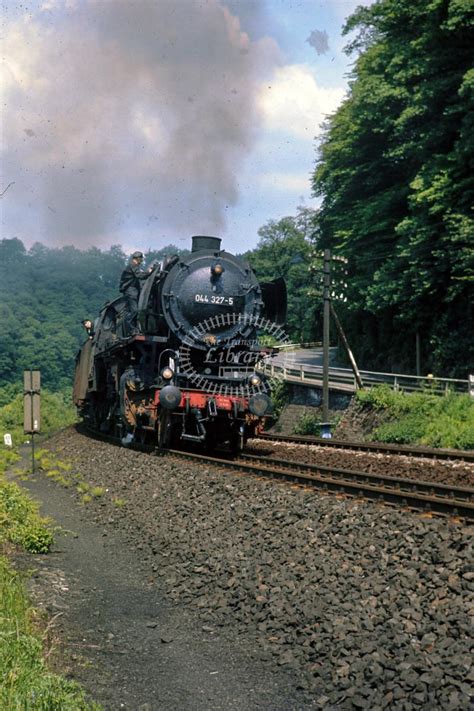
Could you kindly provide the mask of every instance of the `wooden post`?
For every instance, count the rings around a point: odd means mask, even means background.
[[[35,434],[40,433],[40,371],[34,370],[24,371],[24,432],[31,435],[32,453],[32,474],[35,474]]]
[[[333,305],[331,302],[331,312],[340,337],[345,349],[349,359],[354,375],[357,389],[363,388],[363,384],[361,376],[354,357],[342,327],[335,310]]]

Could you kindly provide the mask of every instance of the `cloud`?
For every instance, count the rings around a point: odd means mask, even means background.
[[[305,65],[287,65],[277,69],[272,83],[262,84],[259,100],[265,119],[265,127],[270,130],[287,133],[299,138],[312,140],[320,131],[320,125],[328,115],[334,112],[343,99],[344,91],[341,87],[327,88],[319,86],[312,70]]]
[[[261,175],[258,180],[261,186],[275,190],[282,191],[286,193],[297,193],[298,195],[302,194],[309,193],[311,188],[310,177],[307,173],[295,173],[293,174],[285,172],[272,172]]]
[[[261,81],[282,61],[276,42],[265,36],[252,42],[235,15],[219,0],[113,0],[87,0],[83,2],[47,0],[39,11],[6,24],[4,44],[5,70],[3,139],[5,151],[2,159],[4,182],[16,181],[4,203],[4,221],[19,237],[85,245],[97,243],[102,236],[145,225],[150,214],[158,217],[157,226],[161,234],[187,234],[197,231],[220,231],[224,225],[226,207],[238,201],[237,170],[255,143],[262,118],[259,96]],[[265,22],[260,7],[248,7],[254,23]]]

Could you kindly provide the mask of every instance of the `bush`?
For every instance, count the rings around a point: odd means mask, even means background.
[[[16,483],[0,480],[0,520],[1,524],[0,541],[7,540],[22,546],[27,550],[34,553],[47,553],[51,546],[53,541],[53,532],[49,521],[41,517],[38,512],[38,504],[31,500],[28,496]]]
[[[294,429],[295,434],[306,435],[310,435],[319,436],[321,427],[320,429],[321,418],[316,415],[308,414],[304,414],[299,420]]]
[[[18,383],[10,383],[0,388],[0,408],[9,403],[17,396],[22,393],[22,386]]]
[[[388,443],[413,444],[435,447],[466,449],[474,449],[474,402],[469,395],[460,395],[452,393],[447,396],[419,393],[409,394],[392,390],[385,385],[368,390],[359,391],[356,396],[357,401],[364,407],[369,407],[383,411],[386,421],[371,433],[371,438]]]
[[[47,435],[73,423],[77,420],[76,412],[69,397],[64,393],[54,393],[42,389],[41,396],[41,434]],[[23,433],[23,394],[19,393],[7,404],[0,408],[0,450],[9,450],[3,443],[3,435],[9,432],[12,436],[15,447],[28,440],[30,436]]]
[[[277,420],[283,408],[289,401],[289,388],[286,382],[282,380],[272,380],[271,395],[273,410],[272,416],[275,421]]]

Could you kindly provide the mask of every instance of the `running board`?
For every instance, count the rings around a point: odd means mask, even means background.
[[[206,438],[206,434],[200,435],[181,434],[181,439],[186,440],[202,442]]]

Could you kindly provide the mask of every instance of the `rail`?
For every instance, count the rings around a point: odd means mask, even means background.
[[[365,388],[387,383],[392,389],[408,392],[421,391],[436,394],[447,394],[451,392],[470,393],[470,381],[466,379],[456,379],[377,372],[365,371],[359,371]],[[295,363],[277,364],[268,362],[264,367],[264,372],[272,377],[279,377],[290,383],[300,383],[306,385],[322,385],[323,373],[323,366]],[[354,375],[351,369],[330,367],[329,372],[330,388],[353,392],[357,389]]]
[[[284,460],[275,460],[243,453],[239,459],[224,459],[188,451],[164,450],[160,451],[152,444],[131,443],[130,448],[143,452],[160,454],[201,463],[207,466],[212,465],[280,479],[320,489],[327,493],[345,494],[386,503],[405,506],[414,510],[459,517],[468,521],[474,521],[474,489],[381,475],[368,472],[360,472],[319,465],[312,465]],[[91,430],[79,424],[76,429],[98,440],[119,446],[121,439]]]
[[[464,461],[474,464],[474,451],[468,450],[457,450],[441,448],[433,448],[376,442],[345,441],[334,439],[327,439],[306,435],[285,435],[278,433],[263,432],[256,436],[255,440],[280,443],[310,444],[322,447],[333,448],[341,450],[354,450],[362,452],[392,455],[400,455],[450,461]]]
[[[222,459],[190,452],[168,450],[166,455],[227,469],[236,469],[246,473],[259,475],[313,487],[326,493],[344,494],[350,496],[404,507],[430,514],[440,514],[457,517],[470,522],[474,520],[474,490],[466,487],[455,487],[434,483],[342,469],[283,460],[270,460],[264,457],[242,454],[238,460]]]

